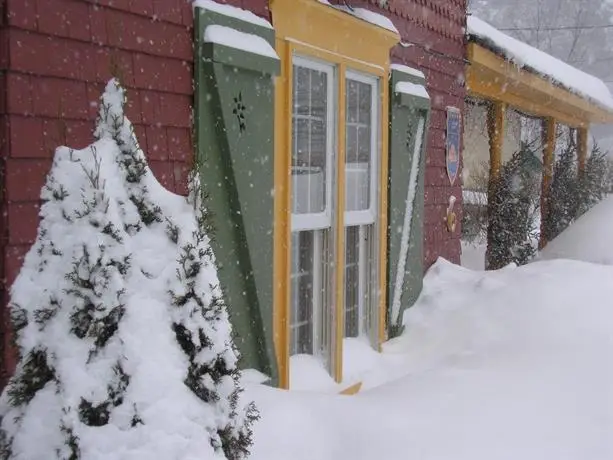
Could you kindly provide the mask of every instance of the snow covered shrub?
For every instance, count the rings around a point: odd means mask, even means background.
[[[0,398],[0,458],[32,460],[150,460],[241,459],[247,457],[252,440],[251,426],[259,415],[253,404],[244,402],[239,385],[238,354],[233,344],[231,327],[217,277],[215,261],[204,226],[205,214],[199,206],[197,213],[185,198],[166,192],[153,177],[124,112],[125,92],[114,79],[110,81],[102,98],[94,145],[79,151],[59,147],[42,193],[41,221],[36,242],[27,255],[22,269],[11,290],[10,308],[20,359],[17,370]]]
[[[534,214],[538,205],[539,193],[538,187],[539,177],[532,164],[534,156],[528,145],[523,144],[521,149],[513,155],[509,161],[502,166],[498,179],[493,182],[489,200],[488,233],[487,268],[493,270],[501,268],[511,263],[521,265],[527,263],[535,254],[533,228]]]
[[[602,200],[609,192],[610,187],[609,182],[609,166],[607,153],[602,151],[597,144],[594,144],[590,155],[587,159],[584,172],[579,177],[579,182],[578,186],[579,194],[579,201],[577,209],[577,218],[586,212]]]
[[[554,163],[553,173],[547,210],[545,217],[543,229],[545,240],[550,241],[560,234],[576,217],[578,213],[579,203],[579,186],[577,176],[577,149],[576,144],[571,137],[571,141],[567,143]]]

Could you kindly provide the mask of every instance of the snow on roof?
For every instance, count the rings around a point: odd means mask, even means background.
[[[249,52],[274,59],[279,59],[278,55],[269,43],[262,37],[236,30],[232,28],[219,25],[211,25],[206,27],[204,34],[204,41],[210,43],[215,43],[232,48]]]
[[[424,86],[416,84],[409,82],[398,82],[395,87],[395,92],[398,93],[406,94],[421,97],[426,99],[430,99],[429,95]]]
[[[425,79],[425,77],[424,73],[418,70],[408,66],[400,64],[392,64],[390,68],[397,71],[413,76]]]
[[[317,0],[321,3],[345,12],[353,16],[369,23],[380,27],[397,34],[400,35],[398,30],[390,19],[380,14],[364,8],[350,7],[346,5],[333,5],[327,0]]]
[[[501,32],[489,24],[472,15],[467,18],[467,31],[468,35],[483,43],[487,47],[519,66],[548,78],[554,83],[559,85],[583,98],[588,99],[609,111],[613,111],[613,98],[609,90],[603,81],[572,66],[550,55],[512,37]]]
[[[270,22],[258,16],[251,12],[240,8],[225,4],[221,4],[210,0],[193,0],[193,7],[199,7],[205,10],[213,11],[213,12],[238,19],[252,24],[271,29],[273,28]]]

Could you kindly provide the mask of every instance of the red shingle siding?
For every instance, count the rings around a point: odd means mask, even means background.
[[[23,258],[36,236],[40,193],[56,147],[63,145],[79,148],[90,144],[101,91],[115,68],[129,91],[128,115],[134,124],[140,141],[150,158],[153,172],[164,186],[178,193],[186,193],[186,178],[193,156],[191,137],[193,16],[191,5],[185,0],[6,0],[0,2],[4,10],[0,32],[0,128],[2,189],[0,227],[1,292],[0,317],[7,319],[8,289],[19,271]],[[14,358],[9,345],[10,339],[6,333],[2,335],[2,370],[0,386],[14,367]]]
[[[432,109],[427,148],[427,160],[425,177],[424,264],[425,270],[440,256],[457,263],[460,263],[461,181],[461,167],[453,187],[447,177],[445,156],[446,110],[447,106],[455,106],[463,112],[465,95],[463,59],[465,55],[464,32],[466,21],[466,0],[388,0],[388,6],[383,9],[379,8],[379,0],[351,0],[351,4],[356,6],[362,4],[387,16],[393,21],[400,33],[403,42],[415,45],[407,47],[396,46],[392,53],[392,60],[422,70],[426,76],[427,86],[432,102]],[[455,208],[458,224],[454,233],[448,232],[444,221],[449,198],[452,194],[457,199]]]

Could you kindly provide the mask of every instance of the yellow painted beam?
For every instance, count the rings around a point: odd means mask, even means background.
[[[505,133],[506,103],[496,101],[489,104],[487,115],[487,125],[489,145],[489,157],[488,198],[488,214],[492,216],[494,200],[492,198],[496,192],[495,186],[496,182],[499,177],[502,164],[502,158]],[[490,266],[490,257],[492,245],[491,244],[493,236],[491,225],[488,229],[486,256],[486,264],[489,269]]]
[[[552,118],[547,118],[544,123],[543,136],[543,162],[542,181],[541,204],[541,231],[539,245],[540,249],[544,248],[548,242],[545,234],[546,218],[549,209],[550,199],[551,184],[553,177],[554,156],[556,141],[556,120]]]
[[[585,170],[586,161],[588,152],[588,127],[582,127],[577,130],[578,156],[578,170],[579,174],[583,174]]]
[[[336,231],[335,246],[336,254],[334,267],[336,267],[335,273],[336,277],[334,285],[336,289],[334,302],[336,311],[334,316],[336,320],[334,337],[335,341],[334,354],[334,365],[333,376],[336,382],[342,382],[343,348],[345,309],[345,227],[344,222],[346,185],[345,181],[346,147],[346,126],[344,122],[339,122],[337,128],[337,168],[336,181],[337,207],[335,215]],[[346,120],[346,81],[345,77],[347,66],[342,62],[339,66],[338,93],[337,105],[338,109],[338,120]]]
[[[378,324],[379,328],[378,335],[379,340],[378,347],[378,351],[381,351],[381,346],[383,342],[387,340],[387,327],[386,323],[387,311],[387,288],[388,240],[386,236],[388,225],[388,215],[386,211],[388,207],[389,154],[389,111],[387,108],[387,104],[390,99],[389,90],[389,86],[386,80],[380,80],[381,100],[386,102],[382,103],[381,118],[381,150],[379,186],[379,220],[378,224],[379,246],[378,250],[380,263],[379,266],[379,319]],[[388,61],[385,65],[390,65]]]
[[[395,33],[352,16],[329,5],[316,0],[270,0],[270,4],[276,36],[292,42],[296,45],[309,47],[312,51],[317,50],[338,56],[336,60],[344,60],[354,68],[359,64],[367,64],[370,68],[374,65],[379,67],[380,71],[385,71],[384,63],[389,57],[389,50],[400,41],[400,37]]]
[[[273,308],[274,342],[279,374],[279,388],[289,389],[289,354],[290,294],[291,240],[291,184],[290,167],[291,155],[286,153],[291,151],[291,130],[292,96],[291,91],[292,71],[291,48],[282,40],[276,40],[276,50],[281,59],[281,74],[276,78],[275,91],[275,122],[274,189],[274,225],[273,229],[274,247],[273,280],[274,284],[273,299]],[[282,151],[286,154],[277,154]]]
[[[468,43],[468,58],[470,63],[466,70],[466,81],[469,94],[487,99],[505,102],[520,110],[539,117],[553,117],[573,127],[585,126],[592,122],[609,123],[613,122],[613,113],[608,111],[594,103],[552,83],[547,79],[534,73],[522,69],[491,51],[475,43]]]
[[[489,175],[491,184],[493,179],[497,179],[500,173],[502,161],[503,147],[505,135],[506,103],[496,101],[489,105],[487,117],[487,124],[489,140],[490,156],[490,164]]]

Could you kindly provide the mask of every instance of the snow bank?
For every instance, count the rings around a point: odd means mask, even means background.
[[[610,300],[613,295],[613,268],[570,261],[543,262],[494,272],[473,272],[439,260],[427,274],[423,293],[416,305],[405,313],[406,333],[385,345],[378,371],[366,378],[365,383],[370,389],[353,396],[289,392],[251,385],[247,392],[255,398],[262,413],[262,420],[256,427],[256,440],[252,460],[370,460],[375,459],[532,460],[553,459],[578,460],[610,460],[613,456],[613,361],[612,310]],[[386,381],[382,387],[371,387]]]
[[[544,52],[505,34],[477,17],[470,15],[467,20],[467,31],[469,35],[485,42],[486,46],[494,48],[497,52],[501,52],[506,58],[520,67],[524,67],[545,77],[568,90],[599,105],[609,111],[613,111],[613,97],[605,83],[598,78],[584,72]]]
[[[542,260],[561,259],[569,259],[608,265],[613,265],[613,241],[612,237],[613,213],[613,196],[609,196],[599,203],[573,223],[541,251],[538,258]]]

